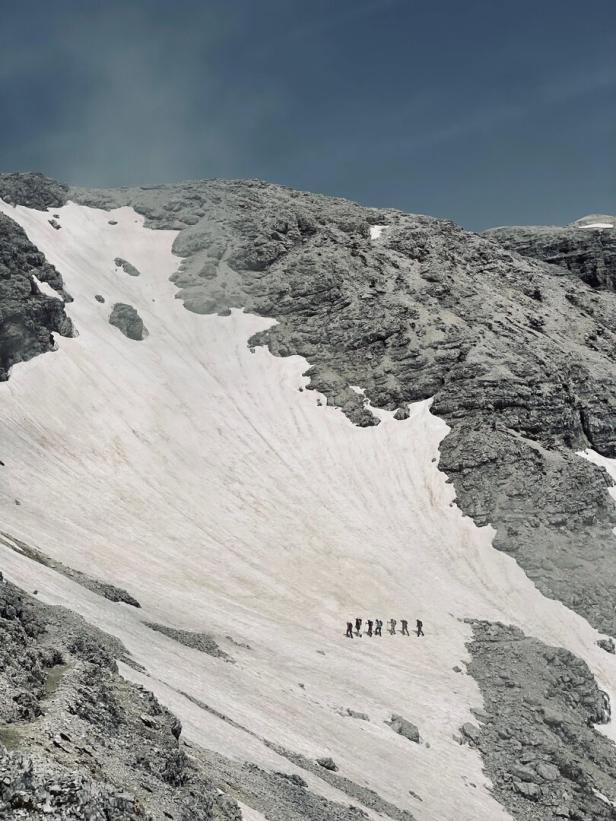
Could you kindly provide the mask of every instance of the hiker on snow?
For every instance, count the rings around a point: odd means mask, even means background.
[[[367,631],[367,635],[371,637],[372,637],[373,633],[373,624],[374,624],[373,620],[367,620],[368,629]]]
[[[352,622],[347,622],[346,637],[353,638],[353,626]]]
[[[382,637],[382,628],[383,624],[382,620],[378,619],[376,619],[376,622],[374,634],[376,636]]]
[[[361,633],[362,619],[358,617],[358,618],[355,619],[355,633],[357,636],[361,636]]]
[[[401,630],[402,635],[410,636],[409,635],[408,624],[408,620],[402,619],[401,622],[402,629]]]
[[[390,634],[393,635],[396,633],[396,628],[397,620],[395,619],[390,619]]]
[[[416,619],[416,628],[417,636],[423,636],[425,635],[423,631],[423,623],[420,619]]]

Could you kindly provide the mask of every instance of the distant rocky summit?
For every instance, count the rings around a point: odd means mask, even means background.
[[[562,267],[578,275],[583,282],[596,289],[602,288],[616,291],[616,217],[604,215],[591,215],[582,218],[565,227],[545,226],[528,226],[495,228],[484,232],[484,236],[497,240],[501,245],[520,254]]]

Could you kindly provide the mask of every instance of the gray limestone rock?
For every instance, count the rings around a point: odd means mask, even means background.
[[[139,270],[133,265],[129,262],[117,256],[114,260],[114,264],[118,267],[122,269],[127,274],[131,276],[136,277],[141,275]]]
[[[473,733],[463,731],[480,751],[496,797],[515,819],[522,821],[548,821],[563,817],[596,821],[613,818],[613,810],[596,795],[600,792],[612,801],[616,800],[616,746],[594,728],[594,724],[607,722],[610,716],[608,697],[600,690],[586,664],[564,649],[551,647],[524,635],[518,628],[484,622],[473,622],[473,637],[468,646],[471,656],[467,671],[478,683],[484,702],[484,710],[476,714],[480,726],[471,725]]]
[[[109,317],[109,323],[117,328],[128,338],[132,340],[139,341],[143,340],[148,333],[140,316],[134,307],[125,303],[115,303]]]
[[[116,660],[127,653],[121,644],[63,608],[45,606],[4,580],[0,582],[0,817],[9,820],[54,818],[78,821],[85,819],[143,819],[161,821],[165,818],[240,821],[241,813],[237,804],[209,781],[194,759],[189,759],[179,742],[181,724],[152,694],[118,675]]]
[[[594,288],[616,290],[616,229],[584,227],[591,224],[613,225],[616,218],[599,215],[592,215],[566,227],[531,226],[498,228],[487,230],[484,235],[495,240],[505,247],[520,254],[565,268],[579,276],[582,281]]]
[[[338,772],[338,767],[334,761],[331,757],[322,757],[317,759],[317,764],[327,770],[334,772]]]
[[[53,332],[67,337],[73,335],[73,328],[62,301],[42,293],[33,278],[47,283],[69,302],[71,297],[64,292],[62,278],[55,268],[47,263],[43,254],[29,241],[21,228],[12,220],[0,213],[0,382],[8,379],[10,368],[15,364],[54,349]]]
[[[387,723],[395,732],[413,742],[419,744],[421,741],[419,730],[416,725],[395,713]]]
[[[213,657],[223,659],[228,662],[234,662],[233,658],[219,647],[215,639],[209,634],[191,631],[177,629],[160,624],[147,622],[146,626],[169,637],[183,645],[207,654]]]
[[[25,206],[39,210],[44,210],[61,207],[66,203],[68,195],[68,186],[47,177],[40,173],[0,173],[0,198],[11,204]]]
[[[611,654],[616,654],[616,645],[613,639],[611,638],[604,638],[597,641],[598,646],[605,650],[607,652]]]

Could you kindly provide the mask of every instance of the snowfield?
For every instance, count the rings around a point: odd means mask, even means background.
[[[616,658],[596,647],[597,632],[563,605],[542,596],[510,557],[491,548],[492,529],[479,529],[455,506],[453,490],[437,467],[439,445],[448,427],[430,413],[429,401],[415,404],[404,422],[383,411],[379,427],[359,429],[312,391],[304,390],[306,361],[298,357],[275,358],[264,348],[249,349],[247,339],[271,321],[235,311],[229,317],[201,316],[185,310],[168,278],[180,263],[171,250],[175,232],[146,230],[142,217],[127,207],[108,212],[71,204],[57,210],[61,230],[49,226],[49,214],[0,203],[1,210],[17,221],[60,272],[74,301],[66,307],[80,335],[57,339],[58,350],[14,367],[10,381],[1,385],[1,530],[82,571],[125,588],[142,603],[140,610],[108,601],[0,544],[0,565],[6,577],[50,603],[67,605],[121,640],[147,675],[122,664],[123,674],[150,689],[182,719],[186,738],[227,755],[272,769],[301,773],[313,790],[348,805],[350,798],[263,745],[263,737],[309,757],[332,756],[343,774],[424,821],[497,821],[510,817],[491,796],[478,753],[454,739],[482,700],[473,679],[462,671],[471,630],[464,617],[500,620],[584,657],[608,693],[616,694]],[[423,619],[426,636],[344,639],[346,621],[359,617]],[[202,654],[144,626],[146,621],[211,633],[236,664]],[[144,341],[131,341],[107,321],[115,302],[134,305],[150,334]],[[423,742],[419,746],[395,734],[385,723],[396,712],[418,725]],[[242,730],[187,700],[185,693],[241,724]],[[116,256],[127,260],[143,274],[132,278],[114,266]],[[369,723],[343,715],[347,707],[369,714]],[[246,818],[261,819],[261,813],[247,810]]]

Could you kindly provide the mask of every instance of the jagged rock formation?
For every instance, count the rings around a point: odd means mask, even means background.
[[[45,606],[22,593],[0,575],[0,816],[4,819],[28,818],[99,819],[215,819],[219,821],[240,821],[242,815],[236,803],[205,778],[202,770],[186,754],[180,740],[181,723],[148,692],[118,676],[116,660],[127,652],[118,641],[95,629],[67,610]]]
[[[109,323],[119,329],[127,338],[138,341],[143,340],[147,334],[147,330],[145,327],[142,319],[134,307],[125,303],[115,303],[109,317]]]
[[[616,619],[610,603],[616,593],[616,565],[611,529],[616,523],[616,509],[607,491],[610,481],[604,471],[573,454],[589,446],[605,456],[616,456],[616,304],[611,293],[594,290],[563,269],[511,253],[494,240],[466,232],[447,221],[364,208],[346,201],[306,194],[260,182],[210,182],[110,191],[71,190],[71,198],[105,208],[131,204],[154,227],[180,229],[174,248],[184,261],[174,279],[186,307],[192,311],[224,313],[236,306],[277,319],[277,325],[251,339],[250,345],[265,344],[276,355],[300,354],[309,360],[310,387],[321,391],[357,425],[378,424],[366,401],[404,417],[409,402],[434,396],[433,412],[446,419],[453,430],[442,444],[441,467],[454,482],[460,507],[480,525],[490,523],[498,530],[494,546],[511,553],[542,592],[567,604],[604,632],[616,634]]]
[[[480,751],[498,799],[519,821],[548,821],[566,818],[595,820],[615,818],[616,784],[616,766],[613,743],[591,726],[609,720],[608,697],[599,690],[586,664],[562,648],[553,648],[526,636],[515,627],[476,621],[473,625],[473,638],[468,647],[472,657],[467,670],[478,682],[484,701],[484,710],[475,712],[480,728],[462,734],[461,743],[469,743]]]
[[[0,214],[0,380],[6,380],[10,369],[15,363],[27,360],[54,347],[53,332],[66,336],[72,335],[72,323],[65,313],[63,301],[41,293],[35,279],[47,283],[68,301],[70,297],[64,292],[62,278],[55,268],[47,263],[43,255],[30,243],[22,229],[9,218]]]
[[[49,208],[57,208],[63,206],[67,200],[69,187],[39,173],[14,172],[16,173],[0,173],[0,198],[13,205],[21,205],[40,210],[45,210]]]
[[[601,215],[595,215],[581,219],[567,227],[530,226],[493,228],[483,234],[497,241],[505,247],[522,255],[563,267],[576,274],[587,284],[593,288],[616,290],[616,229],[604,227],[585,227],[589,226],[607,226],[614,223],[615,218]]]

